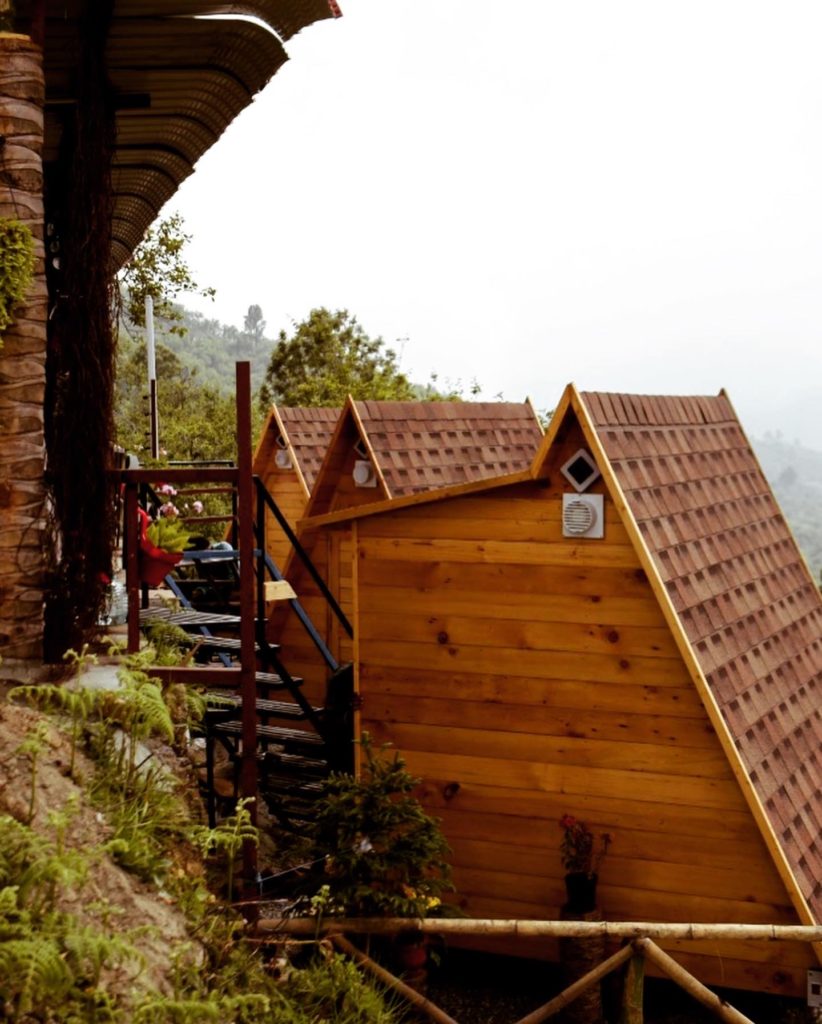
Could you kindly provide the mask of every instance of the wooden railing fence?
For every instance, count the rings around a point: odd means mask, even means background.
[[[438,1024],[459,1024],[454,1019],[373,961],[346,939],[344,933],[391,935],[412,927],[425,933],[472,936],[582,938],[597,936],[624,942],[623,947],[547,1002],[519,1020],[515,1024],[540,1024],[554,1016],[612,972],[626,964],[620,1024],[642,1024],[645,965],[646,961],[712,1011],[717,1018],[729,1024],[754,1024],[751,1020],[709,989],[665,952],[652,940],[730,940],[822,943],[822,926],[631,922],[429,919],[413,922],[406,919],[356,919],[276,918],[258,920],[257,933],[266,936],[327,936],[337,947],[399,992]]]

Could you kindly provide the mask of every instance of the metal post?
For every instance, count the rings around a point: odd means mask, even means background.
[[[139,543],[138,498],[136,485],[126,482],[124,503],[125,509],[124,538],[126,550],[126,580],[128,607],[128,651],[133,654],[139,650],[140,583],[139,576]]]
[[[257,820],[256,800],[258,795],[257,760],[256,671],[255,635],[254,534],[253,528],[254,490],[252,472],[251,403],[250,363],[240,361],[236,366],[236,400],[238,464],[237,480],[239,523],[240,608],[242,726],[242,753],[240,787],[241,796],[254,802],[247,804],[253,825]],[[253,842],[245,842],[243,848],[243,871],[246,897],[256,891],[257,867],[257,848]]]
[[[158,402],[156,369],[153,299],[151,295],[145,295],[145,312],[149,397],[150,435],[150,454],[153,459],[159,458],[159,439]]]

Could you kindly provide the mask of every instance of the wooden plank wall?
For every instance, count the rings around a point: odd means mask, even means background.
[[[583,443],[574,422],[566,430],[542,484],[526,484],[362,519],[357,523],[357,623],[362,727],[380,741],[392,741],[422,781],[425,804],[441,817],[452,849],[459,903],[471,917],[555,918],[563,901],[559,817],[568,812],[613,835],[613,846],[601,869],[600,902],[607,917],[617,920],[797,923],[797,916],[740,792],[621,522],[606,497],[606,539],[574,542],[562,538],[560,516],[563,481],[555,468]],[[804,968],[814,965],[811,952],[801,944],[677,943],[667,947],[706,983],[793,993],[804,991]],[[526,952],[553,955],[550,943]]]
[[[280,644],[283,662],[290,673],[305,680],[303,691],[310,701],[320,704],[324,701],[328,675],[323,660],[288,603],[282,603],[269,620],[268,639]],[[300,537],[317,569],[349,619],[353,619],[352,554],[351,531],[311,531]],[[299,560],[292,559],[287,575],[303,606],[332,653],[341,664],[353,659],[353,643],[341,627],[325,599]]]
[[[293,529],[304,514],[308,497],[295,469],[281,469],[276,466],[275,458],[278,448],[276,444],[277,428],[276,422],[271,417],[254,458],[254,472],[261,480]],[[277,566],[282,570],[291,551],[291,544],[269,510],[265,510],[265,532],[266,548]]]

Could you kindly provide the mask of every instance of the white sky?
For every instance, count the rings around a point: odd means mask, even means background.
[[[238,327],[249,304],[261,304],[271,336],[318,305],[349,308],[367,332],[402,350],[402,368],[416,381],[478,378],[484,397],[533,398],[538,407],[552,407],[569,379],[586,388],[644,392],[713,393],[726,386],[750,434],[776,430],[822,450],[821,327],[822,319],[822,7],[817,0],[694,0],[687,4],[658,0],[341,0],[344,18],[312,26],[287,45],[292,59],[198,166],[173,201],[194,237],[188,256],[201,282],[218,288],[216,303],[186,302]]]

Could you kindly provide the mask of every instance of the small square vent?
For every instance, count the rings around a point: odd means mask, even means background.
[[[585,495],[563,494],[562,521],[563,537],[572,538],[604,538],[604,496],[599,494]]]
[[[583,492],[601,475],[593,458],[587,450],[580,448],[561,468],[561,472],[579,494]]]

